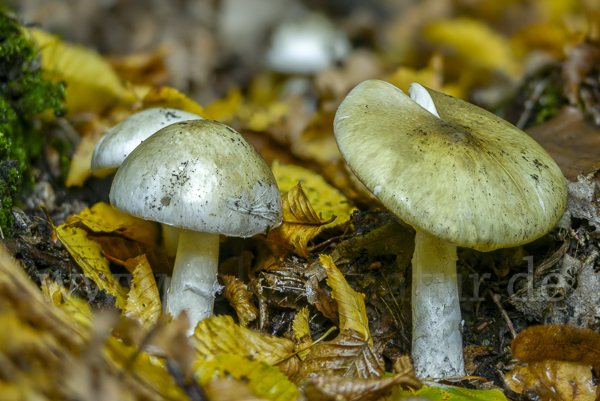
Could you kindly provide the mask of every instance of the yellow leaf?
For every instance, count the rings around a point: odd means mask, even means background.
[[[127,299],[123,315],[131,319],[139,321],[144,328],[149,329],[155,325],[162,311],[159,292],[154,277],[152,270],[145,255],[141,255],[133,259],[126,261],[136,265],[133,269],[133,277]]]
[[[297,313],[294,318],[292,325],[294,337],[295,337],[298,343],[298,348],[305,350],[297,353],[299,359],[303,360],[310,351],[309,349],[305,349],[311,346],[313,342],[310,334],[309,323],[309,311],[307,307],[305,307]]]
[[[238,88],[235,88],[230,90],[225,98],[216,101],[206,108],[203,115],[207,119],[219,121],[225,123],[229,123],[244,101],[242,94]]]
[[[69,114],[92,111],[101,112],[110,107],[117,105],[130,106],[135,100],[135,95],[124,86],[108,61],[96,52],[83,46],[63,42],[58,37],[37,29],[28,29],[27,32],[33,41],[37,43],[41,50],[42,67],[51,74],[51,78],[55,81],[61,81],[66,83],[66,104]]]
[[[440,384],[436,384],[428,386],[424,386],[416,391],[413,389],[406,389],[399,387],[394,388],[392,395],[388,398],[393,401],[399,401],[408,398],[417,397],[419,400],[422,397],[426,399],[440,401],[444,400],[459,401],[509,401],[501,390],[475,390],[464,388]]]
[[[69,171],[65,183],[66,187],[81,186],[91,175],[91,161],[94,150],[102,135],[92,135],[85,135],[77,146],[71,159]]]
[[[100,202],[90,208],[86,208],[80,214],[67,217],[67,223],[70,224],[80,222],[92,231],[110,233],[116,232],[126,237],[146,245],[150,245],[157,246],[160,234],[159,227],[156,223],[138,218],[129,214],[122,212],[108,204]]]
[[[270,336],[237,325],[229,315],[211,317],[200,322],[197,326],[194,334],[199,354],[198,364],[205,360],[212,360],[224,354],[238,354],[249,359],[261,361],[271,365],[275,364],[288,376],[293,376],[297,369],[297,359],[293,356],[295,348],[293,342],[287,339]]]
[[[268,237],[273,243],[278,244],[291,249],[300,256],[308,258],[308,254],[307,243],[318,231],[320,227],[334,220],[337,216],[333,216],[327,221],[322,221],[317,215],[312,207],[308,198],[304,192],[300,183],[299,183],[282,196],[282,208],[283,220],[281,225],[268,233]]]
[[[47,300],[49,300],[68,314],[75,322],[83,327],[91,327],[91,319],[92,313],[89,304],[80,298],[69,294],[63,286],[47,277],[46,277],[41,280],[41,289]]]
[[[237,380],[244,382],[252,392],[256,396],[273,401],[295,401],[300,395],[298,388],[292,383],[278,369],[260,361],[249,359],[242,355],[228,354],[223,354],[209,361],[203,361],[199,362],[196,372],[196,379],[201,386],[205,386],[212,381],[228,377],[232,377]]]
[[[326,255],[320,255],[320,261],[326,269],[328,274],[327,283],[332,289],[332,296],[338,302],[340,325],[340,331],[353,330],[360,334],[363,340],[373,344],[370,335],[364,300],[364,294],[356,292],[350,287],[345,279],[334,263],[330,256]]]
[[[426,27],[424,33],[425,37],[431,42],[449,50],[467,64],[488,70],[502,72],[510,77],[515,78],[520,74],[521,68],[511,46],[509,39],[494,31],[483,22],[465,17],[448,20],[442,20],[431,24]]]
[[[158,87],[150,90],[143,98],[143,108],[149,108],[160,107],[173,108],[199,115],[204,117],[204,111],[202,107],[194,101],[175,89],[170,87]]]
[[[116,306],[124,310],[126,302],[126,290],[116,281],[109,268],[109,262],[102,254],[102,249],[99,244],[87,238],[85,230],[63,224],[57,227],[53,226],[58,238],[78,264],[82,269],[83,273],[95,283],[100,290],[105,290],[110,294],[116,297]]]
[[[282,195],[289,191],[300,182],[305,193],[311,205],[323,218],[327,219],[333,216],[338,216],[335,220],[321,226],[315,235],[319,233],[324,229],[346,223],[350,218],[352,213],[357,210],[341,192],[331,185],[320,175],[311,170],[296,165],[286,164],[274,161],[272,167],[273,173],[277,181],[280,192]]]

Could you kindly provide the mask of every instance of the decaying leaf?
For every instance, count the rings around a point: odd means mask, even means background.
[[[254,395],[247,385],[241,381],[236,380],[229,378],[225,378],[223,379],[218,379],[210,381],[205,387],[206,395],[210,401],[264,401],[268,399]]]
[[[353,290],[348,284],[344,277],[334,264],[330,256],[326,255],[320,255],[320,261],[326,269],[328,274],[327,283],[332,289],[332,293],[333,299],[337,301],[339,310],[340,332],[343,333],[350,330],[359,335],[362,340],[371,344],[373,343],[370,335],[364,300],[364,295]]]
[[[98,202],[90,208],[85,208],[83,211],[76,215],[69,216],[66,221],[68,224],[81,223],[94,232],[112,233],[116,233],[146,245],[157,246],[159,242],[159,238],[160,234],[159,227],[156,223],[148,220],[144,220],[123,212],[103,202]]]
[[[258,315],[258,311],[254,303],[253,295],[248,289],[246,285],[235,277],[228,275],[221,276],[224,282],[224,287],[223,292],[232,307],[235,309],[241,326],[247,326],[248,323],[256,319]]]
[[[539,362],[551,359],[575,362],[600,368],[600,335],[593,330],[567,325],[539,325],[529,327],[523,331],[513,340],[511,347],[513,356],[523,362]]]
[[[292,379],[296,383],[301,384],[307,380],[322,376],[332,376],[349,378],[378,379],[385,373],[385,367],[383,361],[373,346],[363,339],[363,335],[350,329],[338,335],[334,340],[317,343],[310,348],[310,352],[301,363],[297,375]]]
[[[173,108],[185,111],[202,116],[204,116],[204,111],[202,107],[182,93],[171,87],[157,87],[149,91],[144,97],[142,101],[144,110],[146,108],[160,107]]]
[[[144,328],[149,329],[155,325],[162,311],[160,296],[152,270],[144,254],[127,262],[136,266],[133,269],[133,277],[127,299],[123,315],[131,319],[139,321]]]
[[[277,181],[280,192],[283,195],[300,183],[305,194],[313,208],[317,211],[321,217],[328,218],[332,216],[336,216],[335,220],[321,226],[315,235],[325,229],[346,223],[349,220],[352,213],[357,210],[341,192],[331,185],[320,175],[311,170],[298,166],[290,164],[284,164],[277,161],[274,161],[271,167],[274,175]]]
[[[105,290],[110,294],[116,297],[116,306],[124,310],[126,302],[126,291],[115,279],[109,268],[109,262],[102,254],[102,249],[99,244],[87,238],[85,230],[63,224],[57,227],[53,226],[58,238],[78,264],[82,269],[83,273],[95,283],[101,290]]]
[[[308,198],[304,192],[300,183],[299,183],[282,196],[283,221],[281,225],[268,233],[268,238],[274,243],[291,249],[300,256],[308,258],[307,242],[319,231],[320,227],[333,221],[337,217],[332,215],[329,220],[323,221],[315,212]]]
[[[237,325],[229,315],[211,317],[200,322],[195,330],[194,336],[197,343],[197,348],[199,355],[198,363],[212,360],[226,354],[236,354],[252,360],[262,361],[270,365],[275,365],[290,378],[297,372],[297,360],[294,354],[295,348],[293,342],[287,339],[269,336]]]
[[[526,367],[522,366],[517,366],[511,371],[506,374],[505,381],[509,388],[517,393],[521,393],[527,389],[533,389],[543,400],[580,401],[592,401],[596,399],[596,387],[594,384],[594,379],[589,365],[578,363],[553,360],[544,360],[546,361],[529,363]]]
[[[83,300],[68,293],[64,286],[52,280],[48,277],[44,277],[41,282],[42,284],[41,288],[43,293],[47,300],[60,307],[65,312],[79,325],[87,328],[91,326],[91,318],[92,314],[90,306]]]
[[[125,106],[130,105],[135,101],[135,95],[124,86],[110,64],[96,52],[83,46],[63,42],[58,37],[37,29],[29,29],[27,32],[40,48],[43,68],[51,74],[53,80],[66,82],[66,104],[69,114],[74,114],[93,111],[100,112],[110,107],[120,104]]]
[[[171,275],[174,263],[174,259],[166,255],[165,247],[158,247],[155,245],[146,245],[142,243],[128,239],[120,235],[100,233],[98,234],[88,233],[88,237],[101,245],[105,256],[117,264],[122,264],[122,261],[135,258],[145,254],[155,274],[162,274],[162,279],[165,275]],[[129,266],[125,265],[126,269]]]
[[[387,393],[391,391],[394,386],[399,386],[416,390],[420,389],[422,385],[418,378],[416,377],[410,361],[410,357],[404,356],[395,363],[402,368],[393,375],[380,379],[347,378],[343,377],[322,376],[308,380],[303,387],[303,390],[308,399],[312,400],[327,399],[335,400],[341,397],[345,400],[352,401],[365,401],[378,400]]]

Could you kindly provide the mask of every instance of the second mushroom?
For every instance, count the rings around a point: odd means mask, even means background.
[[[352,90],[339,107],[334,120],[335,137],[342,155],[358,178],[392,211],[416,230],[415,249],[412,261],[412,313],[413,317],[412,356],[418,377],[440,378],[464,374],[461,328],[461,316],[456,270],[457,246],[473,248],[482,251],[515,246],[530,242],[550,231],[563,214],[566,204],[566,181],[558,166],[543,148],[522,131],[493,114],[471,104],[413,83],[408,96],[392,85],[382,81],[370,80],[362,83]]]
[[[199,321],[212,315],[215,294],[220,288],[217,279],[220,234],[239,237],[249,237],[279,225],[282,219],[281,200],[275,178],[261,155],[238,132],[221,123],[204,119],[175,123],[162,129],[144,141],[128,155],[115,176],[110,194],[111,204],[120,210],[138,217],[181,228],[172,280],[167,298],[167,312],[176,317],[185,310],[190,320],[190,336]]]

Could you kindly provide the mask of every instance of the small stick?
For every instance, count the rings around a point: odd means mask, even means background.
[[[514,339],[517,335],[511,320],[510,319],[507,313],[501,305],[499,301],[501,297],[499,294],[495,294],[490,289],[489,292],[494,302],[498,307],[507,324],[508,327]]]

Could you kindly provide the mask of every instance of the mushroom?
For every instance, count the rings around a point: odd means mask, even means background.
[[[392,211],[416,230],[415,247],[412,262],[412,312],[413,318],[412,355],[417,375],[421,377],[446,377],[464,374],[459,296],[456,275],[457,246],[486,251],[528,243],[548,232],[560,218],[566,206],[566,181],[560,169],[544,149],[525,133],[493,114],[466,102],[413,83],[408,96],[391,84],[375,79],[360,84],[351,91],[337,110],[334,122],[334,132],[341,154],[359,179]]]
[[[159,107],[161,108],[149,108],[133,114],[109,130],[100,140],[94,150],[91,163],[92,175],[101,178],[116,172],[125,159],[140,143],[165,126],[181,121],[202,119],[200,116],[177,109]],[[165,248],[169,256],[175,256],[179,232],[167,225],[161,225]]]
[[[166,311],[175,317],[185,310],[191,325],[188,334],[192,334],[198,322],[212,315],[214,296],[220,289],[217,279],[219,247],[219,234],[240,237],[249,237],[279,225],[282,219],[281,200],[275,178],[261,155],[235,130],[218,122],[202,119],[176,123],[163,128],[143,142],[127,157],[115,175],[110,194],[111,204],[120,210],[133,215],[179,228],[180,232],[173,274],[167,298]]]

